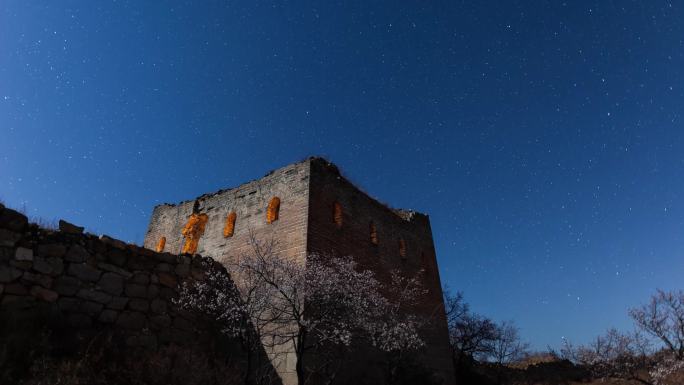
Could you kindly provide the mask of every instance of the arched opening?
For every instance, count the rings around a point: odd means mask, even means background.
[[[181,253],[195,254],[196,253],[199,241],[204,232],[208,218],[207,214],[200,214],[192,213],[182,231],[182,235],[186,238]]]
[[[376,226],[372,220],[369,225],[370,240],[372,244],[377,245],[378,245],[378,237],[377,230]]]
[[[155,249],[157,251],[155,252],[160,252],[160,253],[164,251],[166,241],[166,237],[161,237],[158,241],[158,242]]]
[[[336,224],[337,228],[341,228],[343,223],[343,212],[342,205],[338,202],[334,202],[333,205],[333,222]]]
[[[226,219],[225,224],[223,231],[223,236],[227,238],[233,236],[235,227],[236,217],[237,217],[235,212],[231,212],[227,215]]]
[[[400,237],[399,242],[399,254],[403,261],[404,260],[406,259],[406,243],[404,239]]]
[[[273,197],[270,201],[267,210],[267,223],[272,223],[278,220],[279,218],[280,199],[277,197]]]

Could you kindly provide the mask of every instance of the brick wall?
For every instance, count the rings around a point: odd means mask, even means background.
[[[293,258],[303,260],[306,254],[306,224],[308,205],[308,162],[302,162],[279,169],[260,179],[242,185],[235,188],[201,196],[194,200],[186,201],[176,205],[166,204],[155,207],[144,243],[145,248],[154,249],[160,237],[166,237],[166,252],[179,253],[183,244],[182,229],[196,204],[198,213],[206,213],[209,217],[205,231],[199,243],[197,252],[222,262],[227,263],[233,258],[249,251],[249,235],[251,231],[257,239],[265,240],[273,238],[278,241],[278,252]],[[266,208],[273,197],[280,197],[279,219],[271,224],[266,222]],[[227,216],[231,211],[236,213],[234,233],[231,237],[224,237],[223,232]]]
[[[375,272],[379,280],[387,282],[391,271],[397,269],[410,276],[418,273],[421,268],[425,270],[424,285],[430,291],[420,307],[416,311],[432,318],[432,325],[422,334],[427,346],[422,355],[423,361],[427,366],[435,369],[447,383],[453,383],[453,374],[439,273],[437,266],[429,219],[426,215],[414,212],[393,210],[371,198],[340,175],[336,167],[322,159],[315,159],[311,161],[309,224],[307,246],[308,252],[354,257],[360,265]],[[336,201],[342,208],[342,226],[334,222],[334,205]],[[372,221],[377,233],[377,245],[371,241],[370,227]],[[400,256],[400,239],[405,247],[405,257]]]

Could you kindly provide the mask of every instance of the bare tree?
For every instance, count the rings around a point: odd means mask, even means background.
[[[446,310],[451,350],[452,350],[452,361],[457,370],[465,363],[469,360],[475,359],[476,360],[485,359],[490,356],[494,350],[494,343],[497,337],[497,327],[495,323],[489,319],[471,312],[469,306],[464,299],[462,293],[458,292],[453,296],[445,289],[444,299]]]
[[[661,290],[657,290],[648,303],[636,308],[631,309],[629,314],[641,330],[655,338],[666,348],[655,356],[655,361],[649,372],[655,384],[662,383],[669,375],[684,369],[684,291],[668,292]]]
[[[496,337],[493,343],[493,348],[490,355],[493,361],[501,365],[505,365],[523,358],[529,352],[529,344],[522,341],[519,334],[519,330],[512,321],[503,321],[496,327]]]
[[[649,303],[630,310],[629,314],[635,323],[637,330],[630,333],[622,333],[615,329],[610,329],[587,345],[575,347],[569,341],[565,340],[558,356],[572,361],[589,369],[595,377],[625,379],[653,385],[665,384],[671,375],[684,370],[684,292],[667,292],[659,290],[651,298]]]
[[[630,315],[640,329],[660,340],[670,352],[674,355],[677,360],[684,360],[684,292],[680,291],[676,292],[666,292],[659,289],[656,294],[652,296],[649,303],[630,310]]]

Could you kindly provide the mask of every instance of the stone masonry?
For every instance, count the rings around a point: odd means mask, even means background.
[[[60,231],[44,229],[29,223],[25,215],[0,205],[0,314],[28,312],[40,306],[47,306],[54,314],[64,317],[71,330],[102,329],[113,330],[120,334],[128,347],[154,350],[165,344],[193,344],[204,331],[198,325],[195,315],[174,306],[172,299],[177,296],[178,284],[185,279],[203,279],[205,262],[216,264],[213,260],[199,256],[177,255],[156,252],[104,236],[82,234],[83,229],[60,221]]]
[[[454,383],[440,279],[428,216],[413,211],[392,209],[370,197],[342,176],[336,166],[321,158],[310,158],[271,172],[262,178],[231,189],[223,190],[177,204],[164,204],[154,208],[144,245],[151,250],[163,244],[164,250],[174,253],[180,252],[186,240],[182,235],[190,218],[205,214],[208,218],[195,250],[224,264],[250,251],[249,236],[259,239],[272,239],[277,242],[279,254],[304,262],[307,255],[315,253],[337,256],[352,256],[362,267],[372,269],[381,280],[389,277],[390,270],[399,269],[409,275],[424,271],[424,285],[429,290],[428,297],[415,311],[428,316],[434,321],[423,336],[428,346],[422,354],[422,361],[442,378],[445,383]],[[288,354],[285,360],[273,363],[285,384],[296,384],[294,354]],[[279,210],[276,221],[269,222],[267,212],[274,198],[278,198]],[[364,370],[364,359],[360,358],[354,367],[356,371]],[[229,232],[225,233],[226,221],[233,222]]]

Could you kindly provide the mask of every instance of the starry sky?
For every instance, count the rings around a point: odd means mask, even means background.
[[[630,330],[627,308],[643,303],[656,288],[679,289],[684,265],[684,133],[682,122],[684,103],[684,5],[662,1],[327,1],[323,2],[209,1],[35,1],[7,0],[0,4],[0,200],[47,220],[63,218],[86,227],[90,231],[141,243],[153,205],[183,200],[260,177],[268,171],[314,154],[333,160],[355,184],[394,207],[410,208],[430,214],[443,283],[453,290],[462,290],[475,311],[498,320],[514,320],[535,349],[559,345],[563,336],[582,343],[611,326]]]

